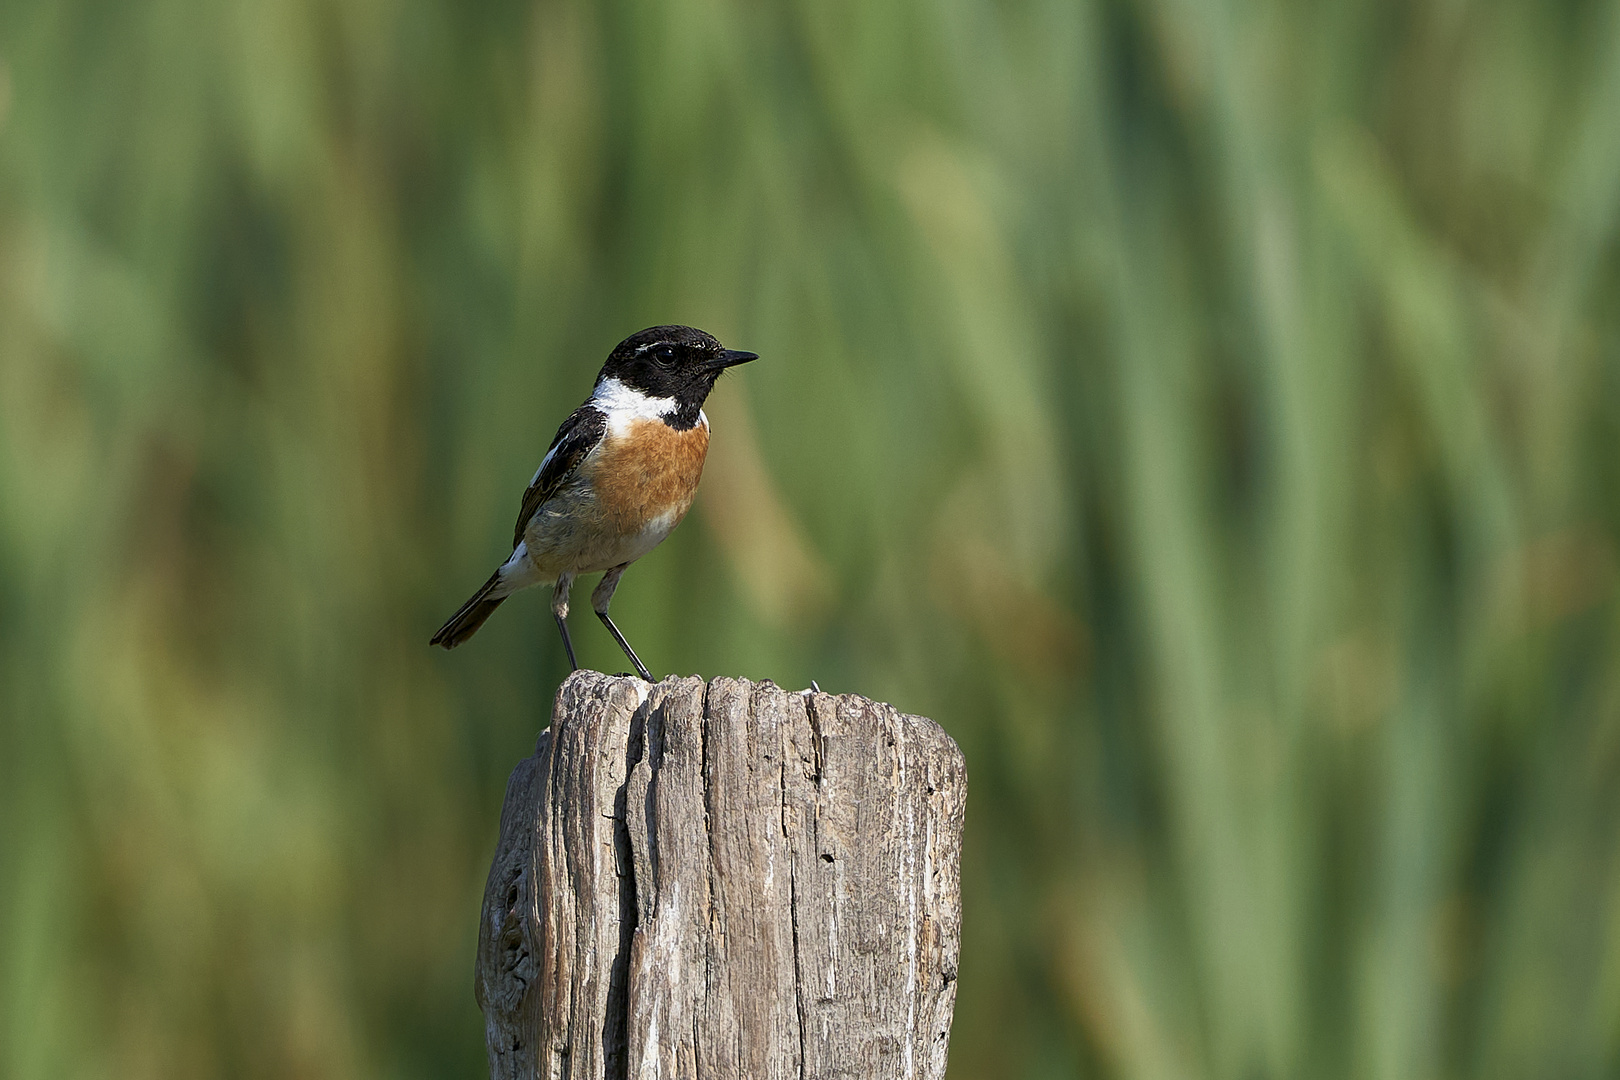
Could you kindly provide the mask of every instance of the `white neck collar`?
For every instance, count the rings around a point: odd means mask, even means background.
[[[627,385],[617,378],[609,377],[598,381],[591,397],[591,403],[616,420],[627,420],[639,418],[661,419],[677,411],[678,403],[673,397],[654,397]]]

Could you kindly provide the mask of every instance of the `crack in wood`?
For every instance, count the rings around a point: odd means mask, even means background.
[[[943,1077],[958,953],[960,842],[967,779],[959,750],[934,723],[852,695],[788,694],[769,683],[671,678],[651,689],[635,680],[579,671],[559,689],[553,724],[510,780],[481,926],[475,995],[485,1012],[492,1078],[617,1079],[632,1076],[790,1078]]]

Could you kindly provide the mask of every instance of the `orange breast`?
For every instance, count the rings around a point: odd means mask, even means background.
[[[678,520],[690,507],[701,475],[709,440],[707,426],[701,423],[685,431],[675,431],[659,420],[636,420],[622,437],[608,436],[596,454],[591,480],[602,511],[611,526],[624,534],[634,534],[655,519],[673,512]]]

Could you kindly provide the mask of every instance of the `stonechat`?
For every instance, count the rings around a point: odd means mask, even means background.
[[[701,408],[722,371],[758,358],[756,353],[727,350],[712,336],[694,328],[670,325],[645,329],[615,346],[599,374],[591,396],[563,422],[525,493],[515,527],[512,554],[430,640],[448,650],[468,640],[508,595],[537,584],[553,584],[551,607],[572,669],[578,669],[566,622],[571,587],[577,574],[606,571],[591,596],[593,609],[644,680],[652,681],[648,670],[609,616],[609,605],[621,577],[630,564],[656,547],[688,513],[701,475],[709,440],[709,422]]]

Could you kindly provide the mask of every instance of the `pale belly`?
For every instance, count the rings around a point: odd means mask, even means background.
[[[526,526],[524,537],[527,558],[536,581],[553,580],[563,572],[584,573],[603,571],[639,559],[663,541],[684,516],[690,504],[674,506],[669,512],[649,519],[636,532],[623,532],[584,490],[578,488],[563,491],[543,505]]]

